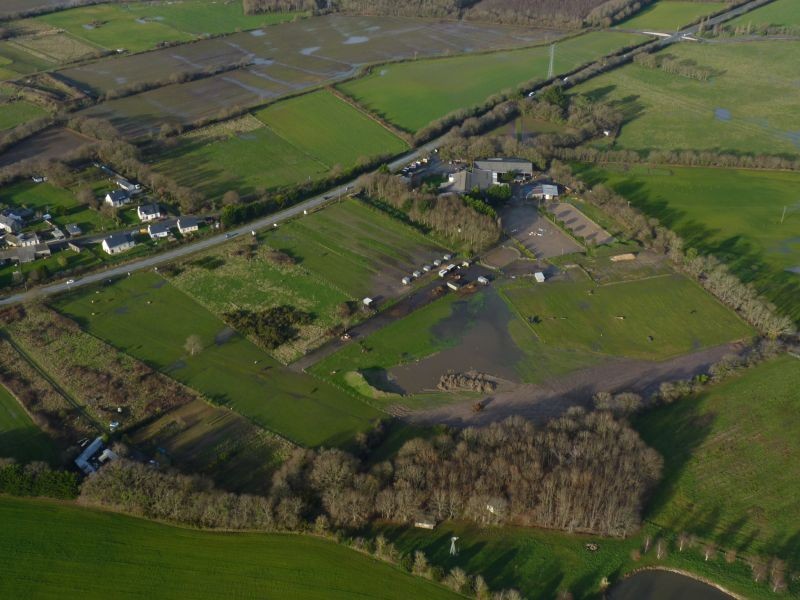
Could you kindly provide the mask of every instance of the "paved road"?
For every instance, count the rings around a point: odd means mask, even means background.
[[[27,292],[14,294],[0,299],[0,306],[23,302],[60,293],[69,290],[99,282],[165,264],[199,251],[219,245],[237,236],[247,235],[253,230],[260,230],[270,228],[277,224],[340,199],[346,195],[355,183],[355,179],[284,210],[222,233],[165,252],[84,276],[69,284],[64,282],[35,288]],[[389,164],[389,168],[394,171],[399,169],[408,163],[428,154],[435,148],[442,144],[444,135],[396,159]]]

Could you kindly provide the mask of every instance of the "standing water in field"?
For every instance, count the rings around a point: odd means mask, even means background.
[[[609,600],[732,600],[731,596],[712,586],[687,576],[672,572],[656,570],[647,570],[638,573],[622,581],[613,587],[608,595]]]

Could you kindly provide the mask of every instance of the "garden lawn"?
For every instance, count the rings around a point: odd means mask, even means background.
[[[76,319],[90,332],[202,393],[214,401],[238,412],[255,423],[280,434],[297,443],[310,446],[345,444],[359,431],[367,428],[372,420],[380,416],[378,411],[331,386],[307,376],[284,369],[265,352],[228,328],[208,311],[155,273],[142,273],[99,288],[92,288],[58,299],[57,308]],[[191,357],[183,347],[190,335],[199,335],[205,348]]]
[[[740,278],[753,284],[784,311],[800,321],[800,202],[797,195],[800,179],[799,173],[749,170],[635,166],[628,169],[608,167],[602,169],[578,167],[579,175],[592,184],[604,182],[641,209],[681,235],[688,245],[704,252],[710,252],[727,263]]]
[[[576,87],[575,91],[586,94],[593,99],[609,101],[623,111],[626,121],[615,143],[616,148],[672,150],[687,149],[759,154],[800,154],[800,134],[795,116],[800,110],[800,89],[795,85],[797,56],[800,51],[800,42],[777,41],[768,43],[735,43],[715,45],[676,44],[661,52],[716,70],[716,74],[705,82],[633,64],[606,73]]]
[[[668,32],[679,30],[683,27],[689,25],[704,16],[720,11],[726,7],[725,2],[696,2],[681,0],[661,0],[645,8],[629,19],[620,24],[620,27],[626,29]]]
[[[726,23],[727,26],[732,27],[751,24],[755,26],[765,25],[780,26],[795,26],[800,25],[800,4],[795,0],[777,0],[734,19]]]
[[[790,559],[793,570],[800,567],[800,499],[797,492],[800,470],[796,457],[800,451],[800,417],[797,409],[798,391],[800,387],[800,359],[785,355],[748,370],[692,398],[678,400],[675,404],[659,408],[638,418],[635,423],[645,441],[665,457],[664,482],[652,505],[648,518],[658,525],[713,539],[721,546],[752,554],[775,555]]]
[[[58,452],[52,440],[34,424],[21,405],[6,388],[0,385],[0,458],[13,458],[22,463],[37,460],[41,460],[55,464],[58,459]]]
[[[256,113],[256,117],[266,124],[277,134],[302,152],[311,156],[330,167],[337,165],[348,167],[374,156],[393,156],[408,149],[408,145],[369,116],[365,115],[328,91],[322,90],[273,104]]]
[[[22,101],[17,101],[8,103],[0,104],[0,131],[4,131],[31,120],[47,115],[47,111],[35,105]]]
[[[545,344],[569,347],[603,354],[651,360],[660,360],[748,337],[754,332],[732,312],[690,280],[677,274],[598,286],[587,279],[582,281],[552,281],[544,285],[523,281],[508,283],[501,290],[524,319],[540,319],[531,326]]]
[[[461,597],[439,585],[406,573],[397,568],[329,541],[309,536],[285,534],[217,533],[173,527],[112,513],[105,513],[68,504],[0,497],[0,520],[3,524],[3,534],[0,538],[0,595],[6,598],[41,597],[57,593],[59,598],[138,598],[156,595],[161,598],[274,597],[289,600],[348,600],[358,597],[392,600],[415,598],[442,600]]]
[[[549,64],[549,46],[538,46],[522,50],[414,61],[375,67],[370,75],[340,85],[339,89],[352,97],[365,107],[405,130],[414,132],[453,111],[478,105],[494,94],[532,80],[545,80]],[[563,73],[626,46],[646,41],[642,35],[613,32],[593,32],[557,43],[554,72]]]

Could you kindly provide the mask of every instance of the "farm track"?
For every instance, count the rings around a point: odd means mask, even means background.
[[[593,394],[603,391],[617,392],[628,391],[646,395],[655,391],[661,382],[687,379],[707,371],[710,366],[726,355],[733,354],[739,355],[746,351],[746,345],[739,341],[717,346],[659,362],[628,359],[621,359],[592,367],[540,384],[522,384],[511,390],[488,397],[484,402],[485,408],[476,414],[472,409],[474,401],[461,402],[422,411],[413,412],[403,417],[406,421],[416,425],[446,424],[455,427],[479,426],[501,421],[511,416],[521,416],[534,422],[541,423],[559,416],[572,406],[591,407]]]

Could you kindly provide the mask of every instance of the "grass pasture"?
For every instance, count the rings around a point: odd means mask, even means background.
[[[213,197],[233,188],[243,194],[251,194],[257,190],[287,186],[319,178],[334,168],[351,168],[361,161],[377,156],[397,154],[408,148],[406,144],[376,122],[327,91],[319,91],[273,104],[252,116],[247,116],[230,123],[217,125],[185,137],[183,143],[158,159],[157,167],[170,174],[183,184],[196,187]]]
[[[0,385],[0,458],[13,458],[22,463],[37,460],[53,463],[57,462],[58,452],[52,440],[36,426],[20,404],[4,386]]]
[[[47,111],[33,104],[22,101],[5,103],[0,104],[0,132],[10,129],[28,121],[47,115]]]
[[[440,586],[332,542],[311,536],[244,533],[216,533],[173,527],[121,515],[39,500],[25,500],[3,497],[0,501],[0,519],[5,525],[0,542],[0,595],[7,598],[42,597],[57,589],[60,598],[134,598],[152,595],[157,588],[159,598],[277,597],[294,600],[349,600],[357,596],[388,600],[415,598],[442,600],[462,597]]]
[[[339,89],[352,97],[365,107],[405,130],[415,132],[437,119],[460,108],[466,108],[479,104],[493,94],[534,79],[546,79],[549,62],[549,46],[538,46],[521,50],[389,64],[375,67],[370,75],[340,85]],[[645,41],[644,36],[615,32],[594,32],[559,42],[556,47],[555,73],[563,73],[623,47]]]
[[[25,75],[52,67],[53,63],[40,57],[34,55],[12,41],[0,41],[0,81],[5,80],[15,79]]]
[[[794,0],[777,0],[734,19],[726,23],[727,27],[745,26],[749,24],[756,26],[766,25],[773,26],[796,26],[800,25],[800,5]]]
[[[800,319],[800,204],[797,193],[800,177],[797,173],[748,170],[637,166],[627,169],[609,167],[584,169],[581,176],[593,183],[603,181],[638,207],[681,235],[689,246],[704,252],[711,252],[730,265],[734,272],[745,281],[754,283],[758,289],[795,320]]]
[[[106,286],[87,289],[58,299],[57,308],[75,319],[91,333],[202,393],[216,403],[238,412],[256,424],[283,435],[292,441],[309,446],[346,444],[357,431],[367,428],[372,420],[381,415],[378,411],[325,383],[285,369],[262,350],[228,328],[211,313],[162,278],[152,273],[141,273]],[[189,335],[199,335],[205,348],[192,357],[183,349]]]
[[[727,6],[724,2],[695,2],[684,0],[660,0],[635,14],[633,17],[621,23],[619,27],[624,29],[643,30],[663,32],[669,32],[679,30],[705,16],[721,10]]]
[[[693,60],[700,65],[714,69],[718,73],[705,82],[633,64],[604,74],[574,88],[592,98],[609,101],[623,111],[626,121],[614,146],[625,149],[694,150],[715,150],[735,153],[800,154],[800,136],[794,116],[800,109],[800,91],[795,84],[796,58],[800,49],[800,41],[776,41],[767,43],[733,43],[716,45],[684,44],[673,45],[664,52],[680,59]]]
[[[800,501],[797,494],[798,466],[793,457],[797,455],[800,426],[796,403],[800,380],[800,360],[790,356],[784,356],[755,367],[702,393],[698,397],[681,400],[672,405],[659,408],[638,418],[635,424],[646,442],[665,457],[664,479],[661,490],[654,499],[648,518],[657,525],[677,531],[687,531],[741,552],[781,556],[790,560],[793,569],[797,569],[800,555]]]
[[[750,336],[753,332],[740,319],[689,279],[675,274],[598,286],[588,281],[553,281],[545,285],[532,284],[528,281],[513,282],[503,287],[503,293],[524,319],[538,318],[540,322],[532,324],[533,330],[546,344],[570,347],[589,352],[650,360],[660,360]]]

